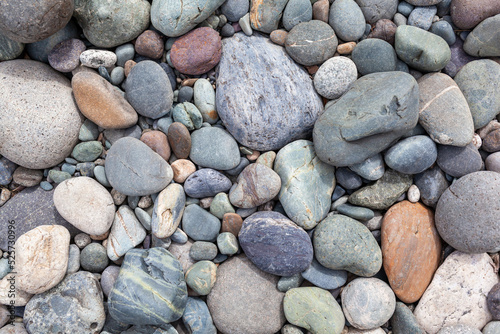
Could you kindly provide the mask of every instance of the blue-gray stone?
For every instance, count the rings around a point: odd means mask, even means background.
[[[186,126],[188,130],[192,131],[193,130],[198,129],[202,126],[203,120],[201,113],[195,105],[189,102],[183,102],[185,103],[180,103],[175,106],[172,110],[172,117],[175,122],[179,122]]]
[[[171,240],[169,237],[165,238],[159,238],[153,234],[151,236],[151,247],[160,247],[166,249],[168,249],[169,248],[171,244]]]
[[[217,330],[213,323],[212,318],[206,303],[202,300],[198,298],[189,297],[186,306],[185,311],[182,317],[182,321],[188,330],[190,334],[217,334]]]
[[[99,135],[99,130],[97,125],[88,119],[86,119],[82,125],[79,132],[79,140],[84,141],[96,141]]]
[[[113,144],[118,140],[124,137],[130,137],[138,139],[141,137],[142,129],[137,125],[132,126],[132,127],[124,129],[110,129],[104,130],[104,135],[108,142],[112,144]]]
[[[213,260],[212,263],[213,261],[216,265],[217,264],[221,263],[228,259],[228,256],[224,254],[219,253]]]
[[[70,178],[71,178],[71,175],[69,173],[62,171],[54,170],[50,170],[48,176],[51,180],[58,184]]]
[[[408,17],[412,11],[415,7],[405,1],[401,1],[398,5],[398,12],[404,15],[404,16]]]
[[[467,36],[464,42],[463,48],[466,53],[472,56],[479,57],[496,57],[500,56],[500,42],[499,38],[500,34],[500,14],[487,18],[480,22]]]
[[[88,141],[86,142],[81,142],[75,146],[72,152],[72,157],[78,161],[85,162],[90,162],[94,161],[101,155],[103,148],[101,142],[97,141]]]
[[[124,69],[123,67],[117,66],[111,72],[110,77],[110,81],[113,85],[118,86],[123,82],[125,78],[125,74]]]
[[[352,51],[352,58],[359,72],[363,75],[378,72],[383,72],[394,71],[396,67],[397,57],[394,48],[387,42],[381,39],[375,38],[369,38],[358,43]]]
[[[341,167],[336,170],[335,174],[336,182],[345,189],[349,190],[353,190],[359,188],[363,183],[361,177],[352,171],[348,168],[344,167]]]
[[[160,63],[160,65],[164,71],[167,75],[172,88],[173,91],[177,86],[176,75],[173,68],[166,63]]]
[[[491,321],[483,328],[482,333],[483,334],[496,334],[500,332],[500,321]]]
[[[12,175],[17,167],[17,165],[13,162],[4,157],[0,157],[0,185],[5,186],[7,186],[12,181],[13,177]]]
[[[193,29],[197,25],[204,21],[219,7],[224,3],[224,0],[205,0],[202,2],[191,0],[154,0],[151,7],[151,22],[155,28],[168,37],[177,37],[182,35]]]
[[[182,219],[182,229],[188,236],[197,241],[215,241],[219,232],[221,227],[221,223],[219,219],[196,204],[191,204],[186,207]]]
[[[95,167],[95,164],[91,162],[86,162],[84,163],[78,163],[76,166],[76,170],[79,171],[81,177],[82,176],[94,177],[93,171]]]
[[[135,49],[133,44],[129,43],[128,44],[124,44],[119,46],[115,49],[115,53],[117,57],[117,60],[116,65],[120,67],[124,67],[126,61],[131,60],[134,58],[135,54]]]
[[[240,18],[244,16],[245,14],[249,12],[250,2],[249,0],[226,0],[220,8],[222,14],[226,16],[227,20],[231,22],[238,22]]]
[[[216,105],[218,114],[228,130],[239,143],[252,149],[263,151],[279,149],[291,141],[309,136],[316,120],[323,109],[323,105],[319,96],[314,89],[312,81],[307,73],[289,57],[283,47],[274,44],[268,38],[255,34],[251,36],[238,33],[232,37],[223,39],[222,55],[219,67],[216,95]],[[251,75],[255,80],[242,82],[240,78]],[[282,109],[285,104],[287,112],[283,114]]]
[[[111,185],[107,179],[104,166],[95,166],[93,172],[96,179],[99,183],[106,187],[111,187]]]
[[[437,147],[434,141],[427,136],[421,135],[407,138],[402,140],[393,146],[386,152],[384,157],[387,166],[399,172],[406,174],[417,174],[424,171],[433,165],[437,158]]]
[[[78,272],[80,268],[80,248],[75,244],[70,244],[69,249],[68,262],[68,266],[66,271],[66,275],[72,274]],[[107,257],[105,250],[104,251],[104,255]]]
[[[40,186],[43,190],[48,191],[52,190],[53,188],[52,184],[50,184],[50,183],[46,181],[42,181],[40,184]]]
[[[116,213],[114,219],[109,235],[107,243],[107,256],[113,261],[117,260],[131,249],[140,244],[146,238],[146,232],[142,225],[138,220],[133,211],[128,205],[122,205]]]
[[[175,232],[170,237],[172,241],[173,242],[181,244],[185,244],[188,240],[188,237],[181,229],[177,228]]]
[[[389,147],[396,140],[418,123],[419,103],[418,84],[412,76],[403,72],[384,72],[368,74],[355,81],[346,93],[333,104],[329,106],[316,122],[313,133],[314,147],[319,158],[326,163],[339,167],[352,165],[360,163]]]
[[[345,215],[354,219],[362,221],[367,221],[373,218],[375,213],[371,210],[367,208],[358,206],[354,206],[346,203],[347,204],[342,204],[337,207],[337,211],[341,214]]]
[[[231,188],[232,184],[230,180],[225,176],[221,173],[215,170],[209,168],[205,168],[197,171],[190,175],[186,180],[184,184],[184,189],[187,195],[191,197],[196,198],[212,197],[221,192],[227,192]]]
[[[139,140],[131,137],[125,137],[115,142],[107,154],[105,169],[106,175],[110,184],[120,193],[130,196],[144,196],[156,193],[162,190],[169,184],[173,177],[173,172],[171,167],[164,159],[145,144]]]
[[[213,199],[210,205],[210,213],[216,216],[217,218],[222,219],[226,213],[235,213],[235,210],[231,204],[228,194],[221,192],[216,195]]]
[[[88,245],[81,251],[80,256],[80,263],[83,269],[84,270],[95,273],[100,273],[108,266],[109,260],[107,255],[106,248],[100,244],[95,242]]]
[[[335,168],[322,162],[317,156],[312,142],[304,140],[297,140],[285,146],[278,153],[274,165],[274,169],[281,179],[281,189],[279,195],[279,199],[288,217],[298,225],[306,229],[312,228],[327,215],[331,204],[331,198],[335,185]]]
[[[445,173],[458,178],[471,173],[481,170],[483,162],[478,150],[471,142],[470,144],[464,147],[459,147],[443,145],[438,145],[438,151],[437,164]]]
[[[169,116],[165,117],[163,117],[157,120],[157,125],[159,130],[166,134],[168,133],[168,130],[170,126],[173,122],[172,118]]]
[[[370,181],[374,181],[380,179],[383,175],[385,171],[385,166],[382,154],[378,153],[362,162],[348,167],[357,174],[363,178]]]
[[[237,253],[239,249],[238,244],[237,238],[230,232],[222,232],[217,238],[217,246],[221,254],[228,255],[233,255]]]
[[[455,33],[451,24],[444,20],[433,23],[429,31],[439,36],[445,40],[450,46],[454,44],[456,41],[456,37]]]
[[[217,256],[218,250],[217,246],[213,242],[199,241],[195,241],[190,248],[189,255],[193,261],[213,260]]]
[[[1,258],[0,261],[0,279],[3,279],[6,275],[12,271],[11,264],[10,264],[8,259],[6,258]]]
[[[345,189],[337,185],[335,188],[331,198],[332,202],[335,201],[341,197],[346,193]]]
[[[111,316],[120,322],[139,325],[161,325],[175,321],[181,318],[186,306],[188,295],[183,271],[180,262],[169,252],[162,248],[152,248],[147,250],[133,249],[126,254],[117,279],[108,297],[108,308]]]
[[[128,196],[127,199],[128,205],[133,209],[135,209],[137,206],[140,199],[140,196]]]
[[[247,257],[260,269],[271,274],[282,276],[290,276],[304,271],[310,264],[313,258],[313,249],[311,240],[306,232],[300,227],[279,213],[270,211],[262,211],[254,214],[244,220],[238,236],[240,244]]]
[[[165,116],[171,109],[173,101],[173,93],[169,78],[161,66],[153,61],[147,60],[137,63],[131,70],[127,78],[125,86],[127,100],[139,114],[148,117],[155,119]]]
[[[251,5],[249,19],[251,26],[248,26],[248,28],[252,29],[269,34],[273,31],[277,29],[283,12],[288,1],[288,0],[260,1],[252,0]]]
[[[4,35],[5,34],[0,33],[0,61],[2,61],[11,60],[16,58],[21,55],[23,51],[25,46],[24,43],[21,43],[13,40]]]
[[[408,65],[399,59],[397,59],[396,66],[396,71],[400,71],[404,72],[409,73],[409,69]]]
[[[408,18],[408,25],[414,26],[420,28],[424,30],[429,30],[432,24],[433,19],[437,12],[437,6],[418,6],[411,12]]]
[[[450,12],[450,8],[451,2],[453,0],[443,0],[436,4],[437,8],[437,15],[440,17],[448,16]]]
[[[109,82],[111,81],[111,79],[110,75],[108,71],[105,67],[101,65],[101,66],[98,67],[98,71],[99,75]]]
[[[235,168],[228,170],[225,171],[225,173],[232,176],[236,176],[240,174],[242,170],[250,164],[249,160],[247,158],[243,157],[240,158],[240,163]]]
[[[233,26],[230,24],[226,23],[222,28],[220,32],[221,37],[231,37],[235,34],[235,30]]]
[[[346,283],[347,279],[347,272],[343,270],[333,270],[322,266],[319,262],[314,259],[311,264],[306,270],[301,273],[302,277],[310,282],[316,286],[323,289],[330,290],[336,289],[342,286]]]
[[[422,173],[418,174],[414,176],[414,181],[420,192],[420,198],[424,204],[431,207],[435,207],[440,197],[444,191],[448,188],[449,184],[446,178],[445,173],[437,166],[433,166],[435,167],[429,169]]]
[[[68,158],[65,158],[65,162],[69,164],[75,165],[79,162],[78,161],[70,157],[66,157]]]
[[[361,9],[368,24],[374,24],[381,19],[392,19],[396,13],[398,5],[398,0],[355,0]]]
[[[313,239],[314,245],[315,256],[318,262],[327,268],[337,270],[346,270],[359,276],[369,277],[375,275],[380,269],[382,265],[382,253],[380,247],[368,228],[360,222],[349,217],[337,214],[328,217],[318,224],[315,230]]]
[[[291,289],[296,288],[297,288],[301,285],[304,280],[304,278],[300,275],[302,274],[294,274],[296,275],[289,276],[285,276],[280,278],[277,284],[277,289],[282,292],[286,292]]]
[[[138,207],[137,206],[134,210],[134,212],[137,218],[142,225],[147,231],[151,231],[151,221],[152,219],[151,215],[144,210]]]
[[[227,170],[235,168],[240,163],[240,154],[236,140],[226,131],[217,127],[203,127],[191,133],[191,144],[190,159],[196,164],[205,167],[221,170]]]
[[[285,29],[289,31],[296,25],[302,22],[307,22],[312,20],[312,5],[310,0],[289,0],[283,12],[282,22]]]
[[[329,23],[333,28],[338,38],[346,42],[352,41],[356,41],[362,37],[365,32],[365,28],[366,22],[362,10],[354,0],[337,0],[331,5],[329,17]]]
[[[188,86],[182,86],[178,91],[177,102],[180,103],[187,102],[191,102],[194,94],[194,91],[192,87]]]
[[[178,334],[177,330],[172,326],[169,324],[165,324],[160,327],[145,325],[133,326],[124,331],[122,331],[116,334]],[[106,332],[101,332],[101,334],[114,334],[114,332],[104,333]]]

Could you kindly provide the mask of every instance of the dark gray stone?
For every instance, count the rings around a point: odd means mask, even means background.
[[[237,167],[240,161],[240,154],[236,140],[226,131],[217,127],[203,127],[191,133],[191,148],[189,156],[192,161],[199,166],[211,168],[219,170],[229,170]]]
[[[198,298],[189,297],[187,302],[185,311],[182,317],[182,321],[188,330],[190,334],[217,334],[217,330],[213,323],[211,315],[207,306],[205,302]]]
[[[108,300],[108,308],[111,316],[118,321],[129,324],[144,325],[149,324],[158,326],[178,320],[184,312],[187,301],[187,288],[184,278],[184,274],[180,263],[171,253],[162,248],[152,248],[147,250],[133,249],[126,254],[118,277],[110,293]]]
[[[487,18],[477,25],[471,33],[466,37],[463,48],[465,52],[472,56],[481,57],[496,57],[500,56],[500,14]]]
[[[429,30],[432,24],[434,17],[437,12],[437,6],[418,6],[411,12],[408,18],[408,25],[414,26],[420,28],[424,30]]]
[[[398,4],[398,0],[355,0],[361,9],[368,24],[374,24],[381,19],[387,19],[391,20],[394,16],[397,10]]]
[[[296,25],[302,22],[307,22],[311,20],[313,15],[312,10],[312,5],[310,0],[289,0],[287,4],[283,13],[283,17],[282,21],[284,26],[286,30],[290,30]]]
[[[240,163],[235,168],[228,170],[225,171],[225,173],[231,176],[238,176],[244,168],[245,169],[250,163],[250,162],[247,158],[243,157],[240,157]]]
[[[13,178],[13,174],[17,167],[17,165],[13,162],[4,157],[0,157],[0,185],[5,186],[9,185]]]
[[[107,140],[111,144],[113,144],[118,140],[124,137],[130,137],[138,139],[140,139],[142,131],[140,127],[136,125],[129,128],[123,129],[110,129],[104,130],[104,135]]]
[[[454,177],[461,177],[470,173],[479,171],[483,167],[483,162],[478,150],[471,142],[470,144],[464,147],[460,147],[440,145],[438,147],[438,151],[437,164],[444,172]]]
[[[226,16],[227,20],[231,22],[238,22],[240,18],[244,16],[245,14],[249,12],[250,2],[249,0],[226,0],[220,8],[222,14]]]
[[[252,0],[251,5],[249,18],[252,29],[263,32],[269,34],[273,31],[277,29],[283,12],[288,1],[289,0],[262,1]]]
[[[249,36],[239,33],[232,37],[223,40],[222,57],[219,64],[216,96],[217,112],[228,130],[238,142],[250,148],[262,151],[279,149],[291,141],[309,136],[315,121],[323,108],[321,100],[314,89],[312,81],[306,71],[291,60],[282,47],[274,44],[268,38],[258,35]],[[251,77],[255,79],[242,82],[240,77]],[[287,110],[284,114],[283,107]]]
[[[183,86],[179,89],[178,93],[177,102],[180,103],[187,102],[191,102],[194,94],[194,91],[192,87],[188,86]]]
[[[387,42],[381,39],[375,38],[368,38],[358,43],[353,50],[352,54],[352,58],[359,72],[363,75],[378,72],[383,72],[394,71],[396,68],[397,57],[394,48]]]
[[[384,72],[369,74],[357,80],[345,94],[326,109],[315,124],[313,134],[315,149],[319,158],[329,164],[336,166],[348,166],[360,163],[389,147],[392,143],[417,124],[418,118],[418,84],[412,76],[403,72]]]
[[[430,32],[434,33],[442,38],[451,46],[456,42],[456,37],[455,33],[451,24],[446,21],[442,20],[434,23],[431,25]]]
[[[323,266],[318,262],[314,258],[312,263],[306,270],[301,273],[302,277],[310,282],[316,286],[323,289],[330,290],[336,289],[342,286],[346,283],[347,279],[347,272],[343,270],[335,270],[329,269]]]
[[[446,178],[444,172],[437,166],[433,166],[435,167],[429,169],[422,173],[415,175],[414,180],[415,184],[418,188],[420,192],[420,198],[424,204],[431,207],[435,207],[440,197],[444,191],[448,188],[449,184]]]
[[[426,334],[420,327],[415,317],[412,312],[405,304],[401,302],[396,303],[395,311],[391,319],[392,330],[394,334]]]
[[[290,276],[301,272],[308,268],[313,258],[313,248],[310,238],[306,232],[301,228],[281,214],[276,212],[257,212],[244,220],[243,224],[238,236],[240,245],[247,256],[259,269],[272,274],[282,276]]]
[[[350,41],[356,41],[362,37],[365,31],[365,19],[363,13],[357,3],[353,0],[336,0],[331,6],[329,16],[329,23],[333,28],[337,37],[343,41],[347,42]]]
[[[492,289],[488,292],[487,299],[487,303],[488,309],[493,317],[493,319],[500,319],[500,283],[499,283],[492,287]]]
[[[336,170],[335,174],[336,182],[345,189],[350,190],[356,189],[360,187],[363,183],[361,177],[352,171],[348,168],[344,167],[341,167]]]
[[[433,165],[437,158],[437,148],[435,142],[427,136],[420,135],[406,138],[402,140],[390,148],[384,155],[385,161],[388,167],[405,174],[417,174],[424,171]]]
[[[83,269],[95,273],[100,273],[107,267],[109,262],[107,254],[106,248],[100,244],[95,242],[88,245],[81,251],[80,258],[80,263]]]
[[[186,180],[184,184],[184,189],[187,195],[191,197],[196,198],[212,197],[221,192],[227,192],[231,188],[232,184],[230,180],[225,176],[221,173],[215,170],[208,168],[197,171],[190,175]]]
[[[215,241],[219,232],[221,227],[221,223],[219,219],[196,204],[191,204],[186,207],[182,219],[182,229],[188,236],[197,241]]]

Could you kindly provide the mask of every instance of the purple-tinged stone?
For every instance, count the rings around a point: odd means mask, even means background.
[[[221,173],[213,169],[207,168],[196,171],[190,175],[186,180],[184,184],[184,190],[188,196],[195,198],[199,198],[210,197],[214,196],[219,193],[228,191],[232,185],[231,181],[225,176]]]
[[[80,54],[86,50],[86,46],[81,40],[77,39],[70,39],[63,41],[56,45],[49,54],[48,57],[49,64],[56,70],[64,73],[71,72],[79,66],[80,62]]]
[[[479,59],[479,58],[468,55],[463,49],[463,41],[459,38],[457,38],[455,43],[450,46],[451,54],[451,58],[449,62],[442,71],[447,74],[453,78],[463,66],[472,61]]]

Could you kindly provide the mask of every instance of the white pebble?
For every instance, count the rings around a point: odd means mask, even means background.
[[[82,65],[93,68],[99,68],[100,66],[109,67],[113,66],[117,62],[117,58],[116,54],[110,51],[101,50],[97,50],[91,49],[93,50],[87,50],[81,53],[80,58]]]
[[[242,30],[246,35],[251,36],[253,32],[253,31],[250,24],[249,13],[245,14],[242,18],[240,18],[239,22],[238,22]]]
[[[407,197],[408,199],[411,203],[415,203],[419,201],[420,197],[420,191],[419,189],[415,184],[411,185],[407,193]]]
[[[475,133],[474,134],[472,141],[473,145],[478,149],[482,146],[482,140],[479,134]]]

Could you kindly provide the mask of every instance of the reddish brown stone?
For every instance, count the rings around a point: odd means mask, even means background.
[[[329,0],[319,0],[313,4],[313,19],[315,20],[319,20],[328,23],[329,17],[329,10],[330,4]]]
[[[129,60],[125,62],[124,67],[124,73],[126,77],[127,77],[132,69],[136,64],[136,62],[132,60]]]
[[[279,30],[275,30],[271,32],[270,37],[271,41],[276,44],[284,46],[285,45],[285,41],[287,37],[288,33],[287,31],[280,29]]]
[[[173,122],[170,126],[168,130],[168,134],[167,135],[170,146],[175,155],[179,159],[185,159],[189,156],[191,148],[191,139],[189,131],[184,124],[177,122]]]
[[[375,26],[372,31],[367,38],[376,38],[384,40],[394,46],[395,38],[395,34],[397,29],[397,25],[389,19],[382,19],[377,21]]]
[[[169,144],[168,143],[167,136],[163,132],[156,130],[148,131],[143,133],[140,139],[143,142],[163,158],[168,161],[171,153]]]
[[[420,298],[430,283],[440,261],[441,253],[441,241],[434,224],[434,215],[432,211],[420,203],[412,203],[406,200],[392,206],[384,216],[381,231],[381,239],[384,269],[387,275],[390,285],[397,297],[406,303],[413,303]]]
[[[453,0],[450,7],[450,13],[453,22],[458,28],[466,30],[472,29],[482,21],[489,17],[496,15],[500,13],[500,1],[496,0]]]
[[[219,63],[221,56],[221,51],[222,45],[221,38],[218,32],[208,27],[197,28],[176,40],[171,49],[170,57],[173,65],[179,72],[190,75],[199,75],[207,72],[213,68]]]
[[[148,57],[154,59],[158,59],[162,57],[164,50],[164,42],[159,34],[151,30],[145,30],[142,34],[138,36],[135,45],[135,51],[140,55]]]
[[[229,232],[238,237],[239,232],[242,226],[243,220],[241,216],[235,213],[225,213],[223,217],[222,223],[221,232]]]
[[[495,152],[500,151],[500,129],[499,129],[492,131],[486,135],[483,141],[482,146],[483,149],[488,152]]]

